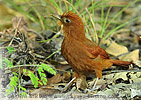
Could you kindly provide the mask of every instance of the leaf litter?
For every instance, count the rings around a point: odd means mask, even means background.
[[[99,95],[123,98],[124,97],[128,99],[133,98],[140,95],[141,73],[139,69],[131,70],[124,70],[124,73],[119,70],[113,72],[114,67],[108,70],[106,70],[102,78],[98,80],[97,87],[99,88],[94,92],[85,92],[83,91],[87,88],[92,88],[94,80],[90,78],[91,79],[88,78],[86,82],[83,78],[85,77],[80,78],[76,82],[76,84],[72,84],[72,86],[68,87],[67,92],[63,93],[61,93],[61,88],[59,87],[65,87],[65,85],[69,82],[73,75],[70,66],[68,66],[62,67],[63,66],[67,64],[61,55],[60,51],[48,59],[45,58],[47,57],[59,48],[60,48],[63,37],[62,35],[59,35],[59,38],[55,38],[50,41],[46,42],[40,42],[50,38],[54,36],[54,33],[50,31],[48,32],[44,31],[43,34],[51,33],[45,39],[45,36],[31,29],[29,29],[27,24],[23,17],[16,17],[12,19],[13,25],[13,27],[8,29],[4,30],[0,36],[2,40],[2,46],[6,46],[5,47],[9,46],[13,47],[15,51],[10,54],[9,55],[6,49],[4,50],[5,52],[4,56],[10,60],[13,64],[14,68],[8,69],[7,68],[4,74],[8,76],[8,78],[4,79],[5,84],[7,81],[7,88],[9,84],[8,80],[10,79],[9,74],[12,72],[19,72],[19,67],[21,75],[20,76],[24,75],[22,79],[23,83],[22,86],[26,87],[31,92],[27,91],[26,92],[32,97],[44,97],[48,96],[57,97],[63,96],[61,97],[77,97],[77,98],[81,96],[87,97],[89,95]],[[131,30],[132,35],[128,29],[118,31],[122,34],[116,34],[112,35],[117,39],[115,41],[107,40],[102,43],[107,45],[106,50],[109,54],[122,60],[132,61],[139,64],[137,64],[140,68],[141,66],[141,65],[139,53],[140,47],[139,43],[140,39],[140,30],[135,26],[133,26]],[[29,78],[27,78],[27,73],[23,73],[23,69],[29,70],[30,71],[35,74],[38,74],[37,70],[35,66],[38,64],[42,64],[40,63],[46,63],[58,72],[58,74],[54,75],[50,74],[52,73],[45,72],[47,76],[47,84],[48,85],[44,86],[39,85],[38,89],[35,89],[31,83]],[[126,41],[125,44],[130,41],[134,41],[135,45],[131,42],[131,48],[130,46],[127,50],[127,46],[119,45],[120,41]],[[124,12],[133,16],[132,12],[127,12],[130,10],[129,9]],[[36,64],[32,66],[25,66],[29,64]],[[132,48],[136,48],[134,51],[130,52]],[[124,6],[127,2],[121,2]],[[139,28],[140,25],[139,20],[137,23]],[[130,35],[134,36],[134,38],[130,39]],[[125,19],[125,22],[128,18],[128,15]],[[15,66],[17,65],[26,65],[24,66]],[[58,60],[55,64],[54,60]],[[110,2],[116,4],[118,3]],[[124,34],[126,32],[129,34]],[[110,75],[107,75],[107,71],[108,73]],[[60,66],[63,68],[59,68]],[[139,48],[136,47],[138,47],[139,44]]]

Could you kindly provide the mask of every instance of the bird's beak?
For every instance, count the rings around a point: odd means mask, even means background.
[[[57,22],[60,27],[62,24],[62,22],[61,15],[52,14],[53,17],[59,20],[57,21],[59,22]]]
[[[61,15],[52,14],[53,17],[61,21]]]

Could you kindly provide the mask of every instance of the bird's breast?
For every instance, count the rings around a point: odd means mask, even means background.
[[[91,68],[89,64],[90,64],[90,63],[86,61],[85,57],[82,57],[83,54],[81,53],[81,49],[83,49],[83,47],[81,48],[80,49],[81,45],[82,44],[78,44],[75,40],[73,41],[69,41],[65,39],[64,40],[61,47],[61,52],[64,57],[66,60],[71,66],[74,71],[80,73],[87,72],[91,71],[90,67]]]

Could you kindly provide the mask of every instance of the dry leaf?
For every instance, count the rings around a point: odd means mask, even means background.
[[[66,61],[61,61],[63,62],[58,62],[63,65],[64,65],[69,63]]]
[[[137,65],[139,66],[137,67],[141,67],[141,61],[139,60],[133,62]]]
[[[105,75],[101,78],[106,81],[107,84],[111,84],[109,83],[115,84],[117,79],[121,79],[120,78],[124,80],[127,80],[128,79],[126,75],[128,73],[126,72],[121,72],[119,73],[114,73],[106,75]]]
[[[107,82],[102,78],[101,78],[97,80],[97,82],[96,86],[100,86],[105,84]],[[96,78],[92,81],[88,82],[89,86],[92,87],[93,87],[93,86],[95,82]]]
[[[121,79],[125,80],[123,81],[128,80],[127,73],[128,72],[119,72],[121,73],[116,73],[112,80],[113,80],[113,81],[115,84],[117,79]]]
[[[139,58],[139,49],[137,49],[133,51],[128,54],[124,55],[119,57],[119,59],[125,61],[125,60],[128,61],[133,61],[133,62],[138,60]]]
[[[131,72],[127,75],[131,78],[129,78],[130,83],[141,82],[141,72]]]
[[[139,90],[131,89],[131,98],[132,98],[136,96],[141,96],[141,90]]]
[[[48,79],[47,80],[47,84],[55,84],[61,82],[62,78],[63,77],[59,74],[56,74],[56,75]]]
[[[62,81],[65,82],[69,82],[71,77],[71,73],[70,72],[66,72],[63,74]]]
[[[104,91],[100,91],[96,94],[98,95],[101,95],[110,96],[114,95],[114,92],[110,89],[108,89]]]
[[[107,44],[109,47],[106,48],[106,52],[114,56],[119,56],[118,58],[119,58],[120,60],[122,60],[122,61],[137,61],[139,59],[139,49],[137,49],[129,53],[128,53],[128,50],[127,47],[120,45],[115,42],[113,42],[111,43],[109,40],[105,40],[105,41],[103,41],[104,44]],[[125,54],[125,53],[128,53],[128,54]],[[119,56],[120,54],[121,56]],[[124,54],[124,55],[121,55]]]
[[[127,47],[120,45],[113,41],[111,43],[109,40],[105,40],[104,42],[103,40],[103,43],[108,45],[109,47],[106,48],[106,52],[112,55],[116,56],[126,53],[128,53],[128,51]]]
[[[40,87],[42,88],[32,90],[31,92],[30,90],[30,93],[32,97],[35,96],[39,96],[40,98],[44,98],[48,96],[54,95],[55,93],[59,93],[59,90],[58,90],[51,88],[45,87],[47,88],[43,87],[45,88]]]
[[[121,73],[117,73],[106,75],[103,76],[102,79],[106,79],[106,81],[109,85],[110,83],[115,84],[116,82],[116,80],[121,79],[124,81],[129,81],[130,83],[141,82],[141,72],[119,72]]]
[[[62,65],[57,67],[57,69],[62,70],[67,70],[71,68],[71,66],[67,64],[68,65]]]

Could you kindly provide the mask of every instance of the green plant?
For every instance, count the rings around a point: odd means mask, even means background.
[[[17,86],[18,80],[18,76],[17,78],[18,74],[14,72],[13,71],[13,75],[15,76],[11,77],[10,85],[10,89],[6,89],[6,92],[8,96],[11,92],[13,92]]]
[[[8,95],[12,93],[12,92],[16,90],[16,89],[18,85],[19,91],[20,94],[20,90],[26,91],[26,88],[22,87],[19,82],[19,76],[18,78],[19,75],[17,73],[13,72],[12,71],[13,75],[11,78],[10,85],[10,89],[6,89],[6,94]],[[23,97],[27,97],[27,93],[26,92],[22,92],[21,95]]]
[[[92,19],[90,20],[91,19],[87,16],[85,16],[82,18],[86,20],[84,22],[87,27],[87,23],[91,22],[93,24],[89,24],[89,27],[87,28],[91,28],[89,30],[93,28],[94,31],[89,33],[93,33],[94,35],[91,36],[92,40],[93,40],[97,41],[98,39],[96,38],[101,37],[99,38],[106,39],[110,37],[113,33],[114,32],[122,27],[123,27],[129,23],[130,23],[140,18],[141,18],[141,17],[137,17],[128,21],[127,23],[119,23],[116,27],[112,29],[107,32],[108,27],[112,24],[114,26],[116,23],[114,25],[113,21],[117,19],[115,18],[119,18],[117,17],[122,14],[122,12],[126,10],[129,7],[133,5],[139,1],[140,0],[135,0],[127,5],[115,5],[117,6],[106,4],[111,1],[113,0],[99,0],[93,1],[95,0],[88,1],[88,4],[83,4],[83,0],[75,0],[77,1],[71,0],[60,0],[62,1],[51,0],[45,1],[45,0],[38,2],[40,4],[33,4],[32,1],[24,1],[25,5],[26,3],[28,7],[29,5],[30,10],[28,11],[27,11],[21,6],[15,5],[17,4],[9,0],[5,0],[5,2],[9,3],[12,6],[18,11],[23,14],[27,16],[31,21],[40,23],[40,26],[42,30],[45,30],[47,26],[48,28],[50,25],[51,24],[47,22],[45,17],[43,13],[36,8],[39,7],[44,7],[44,9],[46,9],[45,7],[50,7],[52,8],[50,11],[46,10],[46,13],[50,12],[51,13],[55,12],[53,11],[59,12],[57,13],[62,14],[65,7],[65,11],[71,10],[75,12],[81,16],[87,13],[87,12],[91,13],[88,15],[91,16]],[[122,9],[116,14],[111,18],[109,18],[110,12],[112,7],[117,7],[115,6],[122,7]],[[95,19],[95,9],[98,9],[96,8],[101,8],[101,15],[100,22],[97,22]],[[102,27],[100,33],[96,32],[96,30],[94,27],[95,23],[100,23],[101,27]],[[107,7],[109,7],[108,11],[106,12],[104,12],[104,9]],[[37,15],[35,16],[30,13],[30,11],[34,12]],[[94,37],[92,36],[98,36],[98,37]],[[85,6],[81,6],[82,4]],[[97,33],[99,34],[97,35],[96,35]],[[92,6],[89,6],[90,5]]]
[[[13,76],[11,78],[10,85],[10,89],[6,89],[6,91],[7,95],[8,95],[15,91],[17,92],[16,89],[17,91],[17,87],[18,85],[18,90],[19,96],[19,98],[21,94],[22,97],[27,97],[26,88],[22,87],[21,84],[21,80],[24,74],[27,74],[30,78],[35,88],[39,87],[38,86],[38,84],[43,85],[47,85],[47,80],[46,76],[44,72],[44,70],[47,71],[52,74],[56,75],[56,73],[52,68],[45,64],[41,64],[39,65],[34,65],[33,66],[37,66],[38,68],[37,70],[41,78],[41,81],[43,82],[40,82],[38,77],[34,75],[34,73],[28,70],[28,71],[25,69],[23,69],[23,73],[21,77],[20,78],[21,73],[12,72]],[[18,67],[19,67],[19,72],[21,72],[20,69],[20,67],[25,66],[32,66],[32,65],[18,65],[14,66],[12,62],[6,58],[4,58],[3,63],[5,63],[7,68],[11,68],[11,69],[15,67],[15,68]],[[13,53],[14,50],[15,52],[14,48],[10,47],[7,48],[9,53]],[[23,91],[20,95],[20,91],[23,90]]]
[[[5,60],[3,62],[5,63],[7,68],[13,68],[13,63],[9,60],[6,58],[2,58]]]
[[[41,80],[45,86],[47,83],[46,75],[44,74],[44,70],[45,70],[50,73],[54,75],[56,75],[56,73],[52,68],[45,64],[40,64],[42,65],[38,65],[38,72],[41,78]],[[43,84],[41,83],[40,83],[41,85]]]
[[[46,75],[45,76],[44,70],[47,71],[50,73],[54,75],[56,75],[56,72],[52,68],[45,64],[37,65],[38,67],[37,71],[38,71],[39,74],[41,78],[41,80],[42,82],[40,82],[38,77],[34,75],[35,74],[30,71],[27,72],[28,74],[27,74],[30,78],[35,88],[37,88],[39,83],[40,85],[47,85],[47,78],[46,78]],[[23,71],[26,73],[26,70]],[[29,67],[30,65],[28,65]],[[43,83],[42,83],[43,82]]]
[[[86,14],[84,18],[85,20],[84,22],[86,26],[88,26],[87,23],[91,22],[91,24],[89,24],[89,27],[86,28],[89,28],[87,32],[89,31],[90,34],[93,41],[97,41],[95,42],[98,43],[98,37],[99,37],[104,40],[109,38],[114,32],[130,23],[136,20],[141,18],[140,16],[132,19],[126,22],[120,23],[114,23],[114,20],[120,16],[123,12],[124,11],[131,6],[138,2],[140,0],[135,0],[132,2],[131,2],[127,5],[115,5],[117,6],[111,5],[106,4],[112,0],[99,0],[95,1],[91,0],[92,1],[87,3],[89,4],[88,6],[87,4],[84,6],[79,6],[81,5],[83,1],[81,0],[73,1],[75,0],[62,0],[62,3],[63,1],[65,5],[66,11],[71,10],[75,12],[81,16],[87,13],[88,13],[89,17],[86,16]],[[111,18],[109,18],[110,12],[112,7],[117,7],[115,6],[120,7],[122,7],[122,9],[116,14]],[[95,9],[98,9],[96,8],[101,8],[101,15],[100,22],[97,22],[95,19]],[[63,4],[59,2],[55,2],[55,0],[52,0],[52,2],[50,1],[55,7],[59,12],[63,12],[59,10],[63,8],[63,6],[59,6],[59,5]],[[100,32],[96,32],[95,23],[99,23],[101,26],[101,30]],[[109,7],[108,11],[105,14],[104,9],[107,7]],[[110,25],[114,26],[116,26],[111,28],[113,29],[109,30],[108,29]],[[94,31],[92,32],[89,30],[93,29]],[[89,6],[90,4],[92,5],[90,6]],[[79,12],[78,10],[79,8]]]
[[[29,76],[32,82],[32,83],[36,89],[38,86],[38,84],[43,85],[47,85],[47,80],[46,76],[44,72],[44,70],[47,71],[52,74],[56,75],[56,73],[52,68],[45,64],[40,64],[42,65],[32,65],[34,66],[38,66],[38,69],[37,70],[41,78],[41,81],[43,82],[40,82],[38,77],[34,75],[34,73],[30,71],[28,71],[25,69],[23,69],[23,74],[19,79],[19,74],[14,72],[11,73],[13,73],[13,77],[11,77],[10,86],[11,88],[6,90],[7,94],[8,95],[15,90],[15,87],[16,89],[18,85],[19,93],[20,93],[20,90],[26,91],[26,88],[22,87],[20,81],[25,73]],[[26,97],[26,92],[22,92],[21,95],[22,97]],[[17,67],[18,65],[16,66],[12,66],[11,63],[10,64],[10,68],[15,67]],[[33,66],[31,65],[19,65],[20,66],[18,67],[23,66]],[[10,62],[10,61],[5,60],[8,62]],[[10,63],[6,63],[8,64]],[[20,94],[18,95],[20,96]],[[20,68],[19,69],[20,71]]]
[[[20,81],[22,78],[23,77],[19,78],[19,74],[15,72],[12,72],[13,76],[11,77],[10,84],[10,89],[6,89],[6,95],[8,95],[15,91],[17,88],[18,85],[19,93],[20,93],[20,90],[26,91],[26,88],[22,87],[20,83]],[[6,63],[7,68],[13,68],[14,67],[12,63],[13,62],[10,62],[6,57],[4,60],[5,65]],[[27,95],[27,93],[26,92],[22,92],[21,95],[22,97],[26,97]],[[19,95],[20,95],[21,94],[19,94]]]
[[[9,53],[9,54],[15,52],[16,50],[15,51],[13,47],[7,47],[7,49]]]

